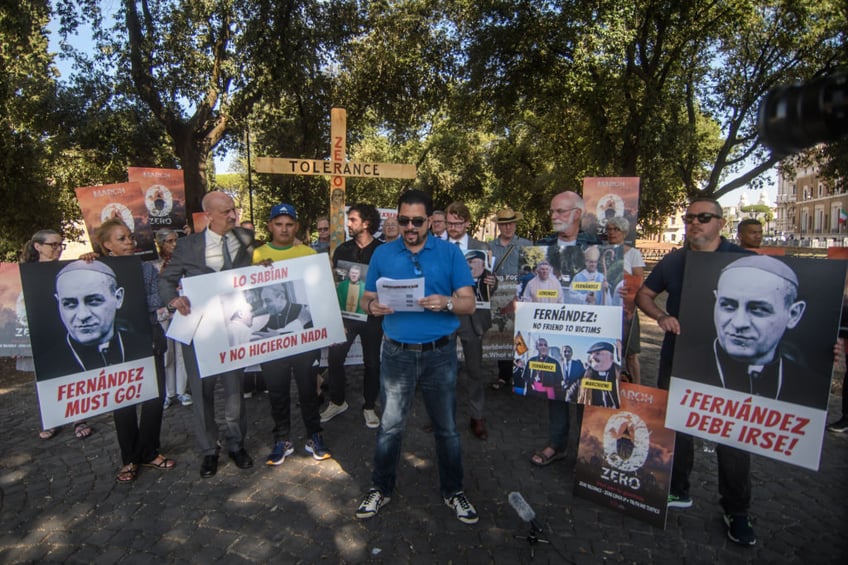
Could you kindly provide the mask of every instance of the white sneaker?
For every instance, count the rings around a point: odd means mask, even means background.
[[[366,519],[375,516],[379,511],[381,507],[389,503],[391,499],[382,495],[382,494],[377,488],[371,488],[361,503],[356,512],[356,517],[360,519]]]
[[[463,492],[460,491],[452,496],[444,499],[445,504],[454,510],[458,519],[462,522],[468,524],[473,524],[477,523],[479,518],[475,508],[467,499]]]
[[[190,406],[193,404],[193,400],[190,394],[186,393],[184,393],[180,395],[179,394],[178,399],[182,406],[187,407],[185,406]]]
[[[320,422],[325,423],[348,410],[349,406],[345,401],[340,405],[336,404],[330,401],[328,405],[320,414]]]
[[[363,409],[363,414],[365,421],[366,427],[373,429],[378,428],[380,424],[380,419],[377,415],[374,409]]]

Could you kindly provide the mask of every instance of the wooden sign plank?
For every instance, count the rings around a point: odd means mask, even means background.
[[[364,163],[352,161],[331,161],[308,159],[257,157],[254,167],[257,172],[262,173],[315,176],[330,176],[376,178],[405,179],[414,179],[417,173],[415,165],[383,163]]]

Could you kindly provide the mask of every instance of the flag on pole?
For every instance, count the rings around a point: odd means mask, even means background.
[[[838,222],[840,225],[845,224],[848,220],[848,211],[847,213],[845,209],[840,209]]]

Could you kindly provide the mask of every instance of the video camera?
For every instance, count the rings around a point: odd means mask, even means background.
[[[758,128],[761,141],[777,155],[788,156],[818,143],[833,142],[848,134],[848,72],[841,71],[825,77],[817,78],[805,83],[788,86],[778,86],[769,91],[761,102],[758,112]]]

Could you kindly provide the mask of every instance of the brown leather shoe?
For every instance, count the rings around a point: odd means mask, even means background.
[[[478,438],[482,440],[487,440],[488,434],[485,425],[485,419],[478,419],[470,418],[470,427],[474,435]]]

